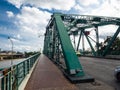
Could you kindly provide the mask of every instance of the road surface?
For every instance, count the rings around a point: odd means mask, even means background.
[[[106,84],[113,87],[115,90],[120,90],[120,83],[119,83],[115,80],[114,73],[114,68],[115,70],[116,66],[120,66],[120,60],[105,59],[97,58],[82,57],[79,58],[85,72],[88,72],[86,73],[94,77],[95,79],[96,80],[97,80]]]

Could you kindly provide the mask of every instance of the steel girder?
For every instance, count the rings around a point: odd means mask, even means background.
[[[79,62],[78,58],[75,52],[71,43],[71,41],[67,32],[67,29],[65,27],[59,14],[55,14],[54,16],[55,20],[55,23],[57,27],[58,34],[60,38],[60,41],[62,49],[64,55],[65,61],[67,68],[68,73],[72,74],[76,74],[77,75],[83,76],[84,74],[82,67]]]
[[[99,32],[98,27],[100,26],[111,25],[115,25],[119,27],[120,25],[120,18],[112,17],[96,16],[81,15],[69,14],[61,14],[62,20],[64,24],[67,29],[69,35],[76,35],[73,33],[81,32],[79,38],[77,46],[77,51],[79,48],[81,37],[82,36],[84,37],[85,36],[91,49],[93,56],[106,56],[109,51],[110,51],[110,48],[113,42],[115,40],[119,33],[119,29],[113,34],[115,35],[113,35],[111,40],[113,40],[113,41],[109,41],[107,46],[103,52],[100,52],[99,49],[100,45],[99,40]],[[87,33],[86,29],[91,28],[94,27],[95,29],[96,36],[96,40],[92,39],[89,35],[85,35],[86,31]],[[94,41],[96,44],[96,49],[94,48],[95,46],[92,46],[91,42],[90,40]],[[84,33],[83,31],[84,29]],[[84,49],[83,50],[84,52]]]
[[[67,28],[66,28],[62,19],[61,14],[53,14],[53,15],[46,28],[46,30],[44,42],[44,48],[43,53],[46,55],[54,62],[59,66],[62,67],[62,70],[65,75],[70,81],[75,83],[76,82],[83,82],[94,81],[94,79],[90,77],[86,74],[85,73],[83,70],[82,65],[81,65],[77,55],[76,54],[71,42],[68,32]],[[65,68],[61,66],[64,66],[62,65],[61,65],[60,61],[60,57],[61,51],[62,51],[65,63]]]
[[[84,36],[85,36],[92,51],[93,56],[98,56],[100,55],[105,56],[109,50],[110,47],[115,39],[119,33],[120,31],[119,27],[118,29],[111,40],[106,48],[103,53],[104,54],[99,54],[99,52],[97,52],[99,49],[99,38],[98,27],[101,26],[112,24],[120,26],[120,20],[119,18],[109,17],[104,17],[79,15],[74,15],[66,14],[56,13],[52,15],[50,20],[46,28],[46,30],[44,42],[44,48],[43,53],[46,55],[56,63],[57,63],[57,65],[61,66],[60,59],[60,55],[62,51],[64,57],[66,68],[64,68],[64,71],[70,80],[71,80],[71,77],[81,77],[85,78],[81,80],[83,80],[87,78],[88,80],[92,80],[93,82],[93,79],[86,77],[86,75],[82,68],[82,65],[81,65],[73,47],[69,36],[72,35],[78,35],[78,32],[80,32],[79,39],[77,45],[77,51],[79,48],[79,46],[81,38],[83,38],[83,44],[84,42]],[[89,36],[89,32],[86,31],[86,28],[90,28],[93,27],[95,28],[96,38],[96,40],[94,40]],[[91,43],[90,39],[94,41],[96,44],[97,50],[95,50]],[[78,79],[72,79],[73,81],[76,80],[82,79],[80,78]],[[84,47],[83,48],[84,50]]]

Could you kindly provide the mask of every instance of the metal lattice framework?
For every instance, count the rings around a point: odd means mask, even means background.
[[[86,75],[83,70],[78,58],[75,52],[75,51],[79,49],[79,47],[80,41],[83,36],[85,36],[88,42],[90,47],[91,47],[92,53],[95,57],[96,56],[100,55],[105,56],[109,50],[109,49],[113,42],[116,38],[118,35],[120,31],[120,26],[119,28],[120,22],[120,18],[108,17],[91,16],[83,15],[64,14],[59,13],[56,13],[52,15],[50,20],[46,28],[46,30],[44,42],[44,49],[43,53],[46,55],[60,66],[62,67],[65,73],[67,73],[68,76],[71,80],[71,77],[81,77],[85,79],[86,79]],[[102,54],[99,54],[99,37],[98,28],[99,26],[110,25],[110,24],[117,25],[118,27],[117,31],[116,31],[105,49]],[[97,50],[95,50],[90,41],[91,37],[89,37],[89,32],[85,30],[88,28],[90,28],[93,27],[95,28],[96,38],[96,40],[94,40],[96,43]],[[76,50],[74,50],[73,46],[70,39],[70,35],[78,35],[78,31],[80,33],[79,36],[79,38]],[[60,58],[61,54],[64,58],[64,63],[61,62]],[[88,80],[93,80],[91,79],[87,77]],[[65,68],[61,66],[65,65]],[[74,80],[72,79],[74,82],[75,78]],[[84,45],[84,40],[83,43]]]

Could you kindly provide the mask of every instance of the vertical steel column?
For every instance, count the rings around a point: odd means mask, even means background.
[[[95,50],[94,49],[89,39],[85,33],[85,31],[83,31],[84,34],[92,50],[93,55],[96,56]]]
[[[81,38],[82,34],[82,32],[80,32],[80,34],[77,46],[77,51],[78,51]]]
[[[50,29],[49,29],[47,34],[48,36],[48,42],[47,40],[48,44],[48,48],[46,49],[48,49],[48,53],[47,54],[50,59],[51,57],[51,49],[50,36]]]
[[[100,55],[99,54],[98,50],[99,52],[99,35],[98,30],[98,26],[95,26],[96,38],[96,48],[97,48],[96,52],[96,56]]]
[[[76,44],[75,39],[75,35],[73,35],[74,42],[73,40],[74,44],[74,48],[76,52]]]
[[[52,54],[52,59],[54,59],[55,49],[55,38],[56,34],[55,36],[56,33],[55,29],[56,31],[55,21],[54,24],[52,28],[52,51],[53,49]]]
[[[51,46],[50,40],[52,35],[50,35],[51,33],[50,34],[50,29],[48,27],[46,30],[44,42],[44,54],[48,56],[50,59],[51,57],[51,47],[50,44]]]
[[[84,33],[82,33],[82,45],[83,51],[83,55],[85,55],[85,49],[84,38]]]
[[[49,36],[48,43],[48,47],[49,51],[48,49],[49,53],[49,58],[52,58],[53,56],[53,49],[52,36],[52,29],[49,29],[48,36]]]
[[[47,38],[48,40],[47,35],[47,28],[46,31],[44,41],[44,48],[43,52],[46,56],[47,54],[47,45],[48,47]]]
[[[60,61],[60,57],[59,54],[60,54],[59,49],[59,39],[58,34],[56,37],[55,45],[56,43],[55,47],[56,45],[56,51],[55,49],[56,53],[56,61],[58,65]],[[57,34],[57,32],[55,33]]]

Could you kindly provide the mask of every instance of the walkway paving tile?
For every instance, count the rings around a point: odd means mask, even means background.
[[[57,66],[52,63],[46,56],[42,54],[39,58],[39,60],[29,80],[28,81],[27,86],[26,84],[25,90],[78,90],[78,89],[75,85],[70,83],[64,76],[61,71],[57,68]]]

